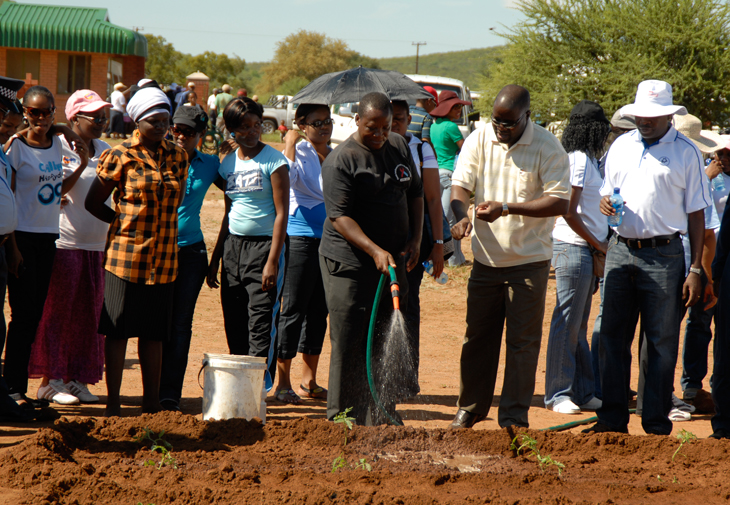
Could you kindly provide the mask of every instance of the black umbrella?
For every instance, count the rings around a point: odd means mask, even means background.
[[[410,100],[422,98],[426,99],[434,97],[414,81],[405,75],[395,71],[365,68],[359,67],[343,71],[326,74],[319,77],[310,83],[297,93],[291,101],[295,103],[332,104],[359,102],[364,95],[373,92],[381,92],[387,95],[391,100]]]

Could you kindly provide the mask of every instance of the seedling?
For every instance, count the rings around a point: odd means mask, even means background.
[[[523,433],[515,436],[510,445],[510,449],[514,450],[519,454],[521,453],[527,457],[535,456],[537,462],[541,471],[544,473],[546,468],[551,466],[555,466],[558,472],[559,478],[562,474],[562,472],[565,468],[564,464],[554,459],[549,455],[543,456],[540,452],[535,439],[526,434]],[[518,437],[520,440],[520,444],[518,447],[517,443]]]
[[[675,458],[679,454],[685,457],[687,456],[680,452],[683,446],[692,442],[697,439],[696,435],[683,429],[675,436],[680,440],[680,444],[674,453],[671,459],[673,463]]]
[[[178,469],[176,460],[172,455],[172,444],[163,439],[165,432],[163,429],[158,435],[148,428],[144,428],[143,433],[134,438],[134,442],[143,443],[146,441],[150,441],[152,445],[150,449],[152,453],[160,453],[161,457],[160,461],[156,462],[152,459],[147,460],[144,464],[145,467],[154,466],[159,470],[165,466],[169,466],[175,469]]]
[[[339,413],[333,419],[334,423],[343,425],[343,430],[344,440],[343,447],[347,445],[347,432],[353,429],[353,422],[355,418],[347,416],[352,409],[352,407],[350,407]],[[335,473],[340,470],[349,466],[343,452],[333,460],[331,473]],[[369,472],[373,469],[364,457],[353,467],[356,469],[360,468]]]

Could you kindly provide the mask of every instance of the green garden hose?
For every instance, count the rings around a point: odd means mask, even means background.
[[[374,303],[372,308],[367,341],[366,362],[368,383],[373,400],[378,408],[393,425],[402,426],[402,423],[394,419],[385,409],[380,400],[375,387],[372,371],[372,348],[374,331],[377,317],[378,307],[387,276],[383,274],[380,279],[376,293]],[[391,281],[391,293],[393,297],[394,310],[399,310],[398,301],[399,292],[396,274],[394,269],[389,266],[389,270]]]

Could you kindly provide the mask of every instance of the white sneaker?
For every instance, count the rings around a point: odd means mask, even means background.
[[[49,380],[48,385],[38,388],[37,399],[45,399],[63,405],[71,405],[80,403],[79,398],[69,393],[61,379]]]
[[[569,400],[565,400],[556,405],[553,405],[552,411],[562,414],[580,414],[581,410],[576,404]]]
[[[96,396],[91,393],[90,392],[87,385],[75,380],[65,383],[68,392],[79,399],[81,403],[95,403],[99,401],[99,397]]]
[[[691,414],[695,412],[696,408],[692,405],[689,404],[678,398],[676,395],[672,394],[672,404],[674,408],[687,413]]]
[[[602,400],[595,397],[593,397],[590,401],[580,406],[581,409],[588,410],[596,410],[602,407]]]
[[[668,416],[671,421],[676,422],[682,422],[691,420],[691,413],[680,410],[677,408],[672,408]]]

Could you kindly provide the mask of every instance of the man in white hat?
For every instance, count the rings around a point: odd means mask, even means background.
[[[668,416],[671,409],[674,372],[677,359],[682,302],[688,307],[698,302],[701,295],[700,282],[704,227],[704,210],[711,202],[709,187],[704,175],[702,153],[692,142],[672,126],[672,115],[688,113],[683,106],[672,104],[672,87],[664,81],[650,80],[639,83],[635,103],[621,108],[621,116],[634,115],[637,129],[616,139],[606,159],[604,184],[601,189],[601,212],[608,216],[616,214],[608,198],[618,188],[625,201],[622,223],[615,227],[608,246],[604,282],[604,303],[599,342],[599,352],[603,405],[598,411],[598,423],[584,432],[628,432],[628,399],[632,342],[637,318],[641,316],[648,354],[647,380],[644,388],[642,426],[646,433],[668,435],[673,428]],[[689,232],[691,248],[691,265],[686,277],[682,242],[679,236]]]

